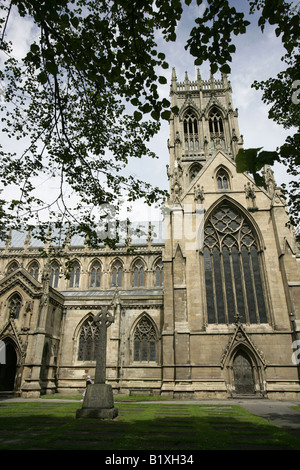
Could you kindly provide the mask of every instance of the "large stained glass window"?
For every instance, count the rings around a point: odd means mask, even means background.
[[[267,323],[267,315],[265,301],[260,254],[256,238],[253,229],[244,215],[227,203],[223,203],[214,210],[206,224],[204,235],[204,247],[203,251],[206,293],[207,313],[208,323],[234,323],[238,313],[242,322],[249,323]]]

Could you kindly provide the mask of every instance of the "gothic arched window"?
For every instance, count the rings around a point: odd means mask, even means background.
[[[118,261],[114,263],[112,271],[112,286],[119,287],[123,286],[122,285],[122,265],[120,261]]]
[[[211,147],[214,148],[225,148],[224,131],[223,120],[220,111],[216,108],[215,107],[210,111],[208,121],[209,119],[209,128],[211,139]]]
[[[144,267],[143,263],[139,260],[137,261],[136,261],[134,265],[133,276],[133,286],[135,287],[139,287],[144,286]]]
[[[134,335],[134,362],[142,362],[157,361],[157,354],[156,349],[157,339],[154,327],[152,323],[148,318],[144,316],[139,322],[136,327]]]
[[[185,114],[184,116],[183,123],[184,132],[185,150],[190,151],[199,150],[199,142],[198,125],[198,121],[196,116],[194,112],[190,109],[188,109]]]
[[[11,262],[8,266],[7,270],[7,274],[11,274],[11,273],[19,268],[19,264],[15,261]]]
[[[77,261],[73,263],[73,264],[70,276],[70,287],[73,288],[77,288],[79,287],[80,277],[80,266],[78,262]]]
[[[28,269],[29,272],[31,276],[38,280],[39,272],[39,264],[35,261],[31,263]]]
[[[164,281],[163,274],[163,264],[161,260],[156,264],[155,269],[155,285],[158,286],[163,286]]]
[[[96,357],[99,346],[99,330],[97,326],[93,323],[93,319],[89,317],[84,323],[81,329],[79,337],[78,354],[78,361],[92,361],[96,360]]]
[[[267,315],[264,297],[264,288],[261,270],[261,257],[255,234],[250,224],[243,214],[226,203],[223,203],[213,211],[206,224],[204,234],[204,248],[203,252],[208,323],[234,323],[238,314],[242,322],[251,323],[267,323]]]
[[[19,318],[19,313],[20,313],[22,301],[21,296],[17,293],[10,298],[8,306],[9,312],[9,314],[11,317],[16,319]]]
[[[217,173],[216,177],[217,179],[217,185],[219,190],[225,190],[230,188],[229,183],[229,178],[228,174],[225,170],[221,168]]]
[[[197,175],[201,169],[203,167],[199,164],[195,164],[191,166],[189,172],[189,180],[192,181]]]
[[[91,271],[90,286],[91,287],[100,287],[101,279],[101,266],[99,262],[100,261],[95,261],[92,265]]]
[[[60,268],[57,262],[53,262],[51,266],[50,271],[49,285],[54,288],[56,288],[58,287],[59,275]]]

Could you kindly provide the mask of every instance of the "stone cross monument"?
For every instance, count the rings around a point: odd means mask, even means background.
[[[105,383],[106,379],[106,356],[107,334],[107,329],[114,321],[114,317],[109,311],[107,306],[103,306],[94,319],[94,323],[98,326],[99,332],[99,346],[96,358],[96,367],[94,384],[89,385],[87,388],[82,407],[76,414],[76,418],[89,418],[112,419],[118,415],[118,409],[114,407],[113,395],[111,386]]]

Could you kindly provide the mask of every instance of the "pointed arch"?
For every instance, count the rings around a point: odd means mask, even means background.
[[[80,277],[81,267],[79,261],[76,259],[72,261],[72,267],[70,275],[70,280],[69,287],[72,288],[78,288],[80,283]]]
[[[142,287],[144,286],[145,276],[145,264],[143,260],[139,257],[133,261],[131,270],[132,272],[132,283],[133,287]]]
[[[101,283],[101,278],[102,266],[101,262],[97,259],[95,259],[91,262],[90,266],[89,271],[90,282],[89,280],[90,287],[95,288],[100,287]]]
[[[19,348],[13,337],[10,335],[1,338],[5,346],[5,362],[2,364],[0,364],[0,391],[12,391],[18,388],[18,384],[17,371],[20,364],[20,358],[21,356]]]
[[[60,265],[57,260],[55,260],[51,263],[50,267],[50,271],[49,282],[50,287],[57,288],[58,286],[60,270]]]
[[[196,162],[190,165],[188,172],[189,178],[189,184],[195,178],[202,168],[202,165],[200,163]]]
[[[206,295],[207,323],[234,323],[237,314],[241,317],[243,323],[268,323],[268,315],[265,279],[263,270],[262,255],[260,240],[258,233],[248,214],[235,203],[231,202],[229,198],[221,198],[221,201],[214,205],[206,215],[204,232],[203,263]]]
[[[134,324],[132,330],[131,336],[133,344],[133,362],[141,362],[145,363],[154,362],[158,362],[158,343],[159,337],[157,328],[155,323],[151,317],[144,311],[138,318]]]
[[[111,263],[112,279],[112,286],[115,287],[120,287],[122,286],[123,278],[123,262],[118,258],[117,258]]]
[[[232,175],[226,167],[222,165],[221,165],[216,169],[215,173],[216,189],[220,191],[224,191],[231,189],[231,181]]]
[[[18,292],[14,292],[8,299],[8,307],[9,317],[11,317],[15,319],[18,319],[19,318],[22,305],[23,301],[21,294]]]
[[[40,270],[40,266],[38,262],[35,260],[34,260],[30,262],[27,268],[27,270],[31,276],[38,280]]]
[[[7,275],[10,274],[15,271],[19,268],[19,263],[15,260],[14,260],[10,262],[7,267],[6,272]]]
[[[199,151],[200,146],[199,141],[200,143],[199,122],[199,116],[194,107],[189,106],[181,113],[183,125],[184,145],[185,151]]]
[[[234,333],[230,339],[222,359],[221,362],[221,366],[226,376],[226,381],[229,393],[232,395],[246,394],[255,394],[264,395],[265,391],[264,387],[266,362],[262,354],[257,348],[241,324],[237,322],[236,328]]]
[[[164,284],[164,276],[163,263],[161,257],[157,258],[159,259],[156,259],[153,265],[154,274],[155,276],[155,280],[154,284],[156,287],[163,286]]]
[[[74,333],[74,338],[77,345],[77,360],[80,361],[95,361],[95,360],[99,346],[99,331],[97,327],[94,323],[94,316],[90,311],[81,321],[77,327]]]
[[[212,148],[225,148],[225,142],[224,117],[223,113],[220,108],[214,105],[208,112],[208,122],[210,135],[211,145]]]

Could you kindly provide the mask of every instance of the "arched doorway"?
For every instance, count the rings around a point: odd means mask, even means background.
[[[11,342],[7,342],[5,346],[6,346],[6,353],[5,364],[0,364],[0,391],[12,391],[14,390],[17,365],[17,356],[16,351],[14,347]]]
[[[255,389],[253,371],[252,364],[249,357],[243,350],[239,350],[235,356],[233,363],[233,371],[235,390],[236,394],[255,394]]]

